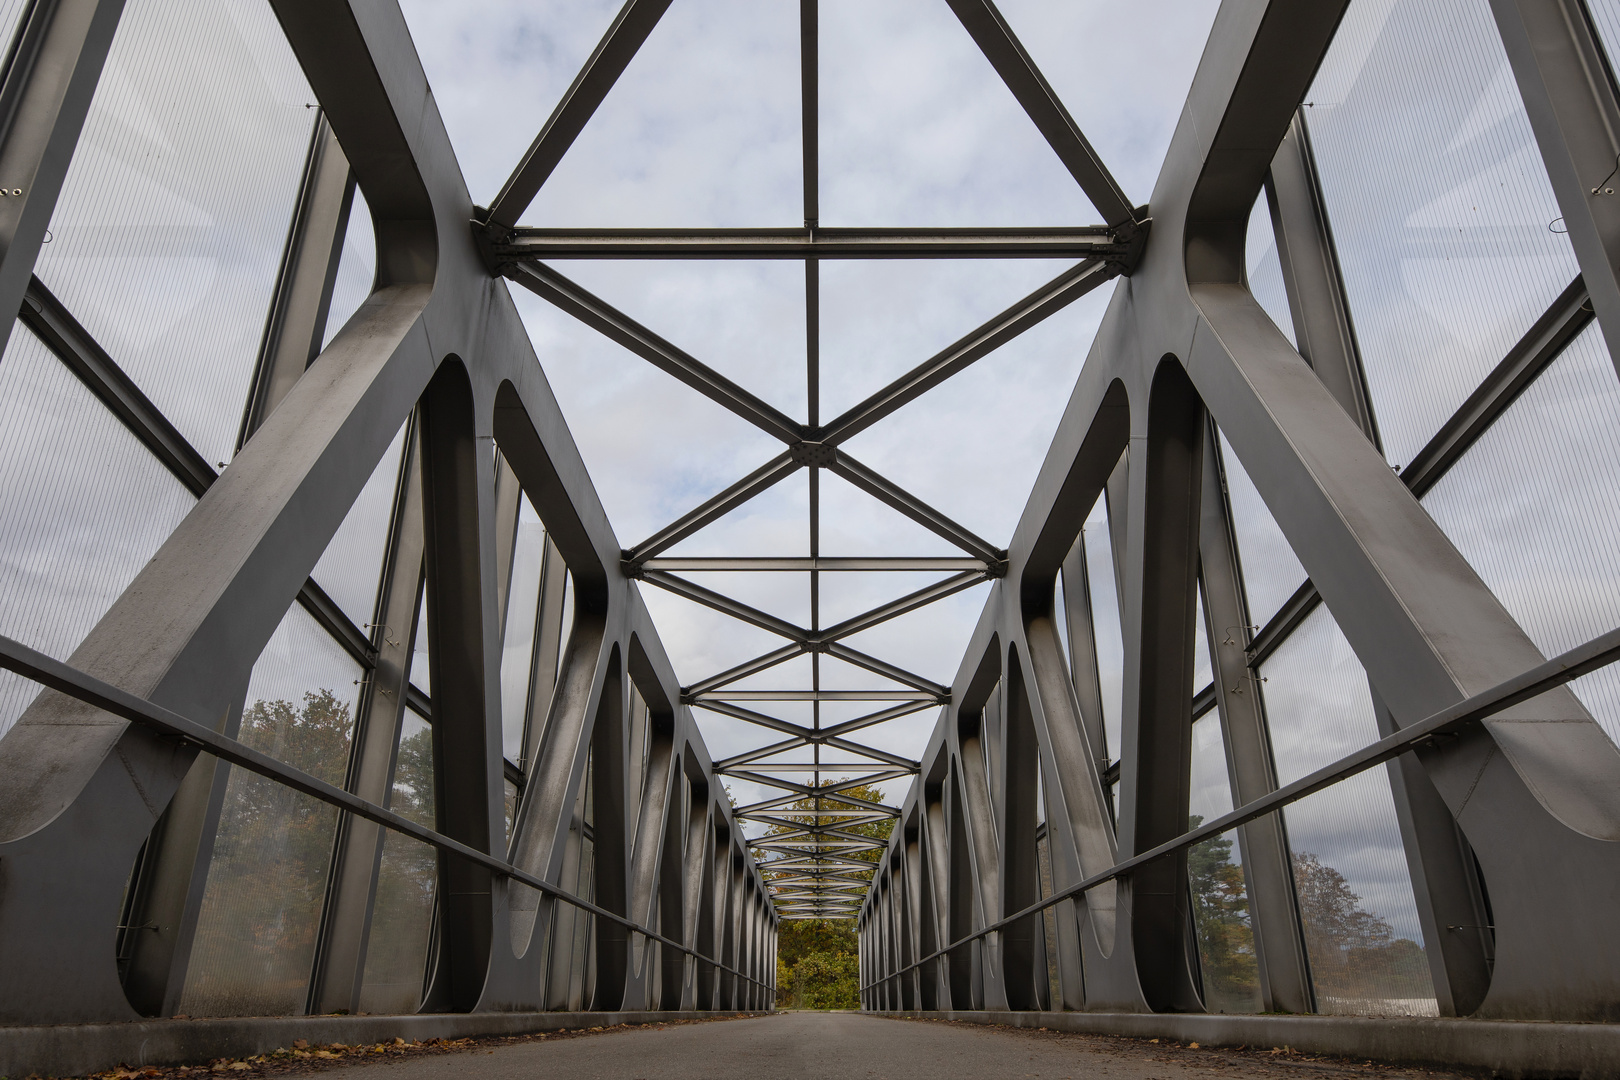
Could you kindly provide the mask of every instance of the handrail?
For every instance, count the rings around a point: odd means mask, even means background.
[[[751,983],[768,988],[768,984],[607,909],[576,896],[505,861],[450,838],[297,769],[149,701],[105,682],[0,634],[0,667],[170,738],[189,743],[218,758],[348,812],[494,871],[551,897],[668,946]]]
[[[1254,820],[1412,750],[1420,743],[1448,734],[1620,659],[1620,627],[1419,721],[1178,837],[1080,881],[931,953],[922,958],[862,986],[862,992],[888,982],[973,941],[999,931],[1145,865]]]

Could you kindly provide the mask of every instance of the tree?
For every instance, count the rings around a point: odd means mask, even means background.
[[[1294,852],[1293,857],[1295,887],[1315,984],[1325,1011],[1365,1010],[1371,1008],[1389,1008],[1392,1000],[1433,997],[1433,988],[1423,948],[1410,939],[1396,938],[1391,924],[1360,906],[1361,897],[1352,891],[1343,875],[1310,852]]]
[[[388,832],[380,868],[367,953],[362,1008],[368,1012],[414,1012],[420,998],[429,935],[433,895],[437,876],[437,854],[433,847],[398,833]],[[401,737],[389,803],[390,810],[429,828],[435,827],[431,728],[422,723],[419,730]]]
[[[187,1009],[217,1014],[297,1011],[302,1008],[338,816],[332,807],[270,779],[238,769],[231,770],[194,949],[195,982],[187,988]],[[286,700],[257,700],[244,712],[239,739],[244,743],[330,783],[341,785],[347,768],[352,720],[349,707],[332,690],[306,691],[301,708]]]
[[[1206,1003],[1212,1011],[1252,1011],[1258,1004],[1258,972],[1243,869],[1231,861],[1232,840],[1218,835],[1188,849],[1188,877],[1199,944]],[[1204,819],[1193,814],[1188,828],[1198,828]]]
[[[858,941],[852,919],[786,919],[778,928],[777,1001],[778,1006],[817,1009],[859,1008]],[[874,864],[880,861],[895,820],[860,821],[853,816],[865,809],[839,798],[839,793],[868,802],[882,803],[884,794],[872,786],[860,785],[838,793],[802,797],[778,813],[782,817],[807,824],[821,823],[874,841],[874,849],[836,852],[840,856]],[[813,860],[810,873],[825,871],[869,882],[874,872],[815,857],[815,849],[807,845],[803,852]],[[757,848],[752,851],[767,883],[802,876],[807,870],[772,871],[766,852]],[[761,839],[796,832],[797,826],[771,825]],[[813,811],[838,810],[848,807],[851,816],[806,813]],[[856,896],[860,887],[854,883],[833,889]],[[844,780],[828,780],[822,786],[841,784]]]

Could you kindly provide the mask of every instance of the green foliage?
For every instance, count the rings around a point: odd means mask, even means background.
[[[1379,1002],[1433,995],[1425,951],[1414,941],[1396,937],[1390,923],[1361,907],[1361,898],[1351,890],[1343,875],[1310,852],[1292,853],[1296,893],[1315,987],[1324,1011],[1363,1011],[1387,1008]],[[1212,1011],[1251,1011],[1259,1007],[1258,978],[1254,941],[1243,870],[1232,862],[1232,840],[1217,836],[1188,849],[1188,875],[1207,1003]],[[1189,827],[1197,828],[1203,820],[1194,814]]]
[[[778,929],[777,1006],[812,1009],[851,1009],[859,1007],[858,939],[852,919],[782,920]],[[779,814],[789,819],[835,825],[842,831],[870,839],[874,846],[867,850],[839,850],[839,856],[875,864],[880,860],[895,820],[861,821],[836,815],[811,816],[804,811],[849,809],[858,812],[863,809],[831,794],[801,797]],[[845,886],[853,897],[861,887],[855,882],[870,881],[873,871],[816,859],[815,868],[853,880]],[[864,801],[881,803],[884,795],[877,789],[863,784],[840,793]],[[805,871],[771,872],[763,850],[753,852],[767,882],[800,875]],[[790,826],[774,825],[766,830],[765,837],[794,832]],[[805,854],[813,857],[814,849],[806,845]],[[844,781],[830,780],[825,784],[836,784]]]
[[[435,849],[398,833],[389,833],[385,840],[368,949],[362,1007],[368,1011],[413,1012],[419,1001],[437,867]],[[431,729],[425,725],[400,741],[389,809],[430,828],[435,825]]]
[[[188,990],[189,1007],[217,1013],[296,1011],[302,1006],[337,821],[335,809],[270,779],[233,768],[215,842],[206,895],[194,949],[195,987]],[[240,741],[331,783],[342,785],[348,761],[351,720],[349,706],[328,689],[305,693],[301,709],[287,700],[257,700],[244,712]]]
[[[818,953],[806,955],[793,969],[794,992],[797,999],[797,1007],[822,1010],[859,1008],[858,957],[848,952]]]
[[[778,929],[777,1002],[779,1007],[810,1009],[834,1009],[859,1008],[859,984],[858,943],[853,920],[783,920]]]
[[[1207,1006],[1213,1011],[1251,1011],[1258,1007],[1258,973],[1243,870],[1231,861],[1232,840],[1218,835],[1188,849],[1188,870]],[[1198,828],[1203,818],[1193,814],[1189,828]]]
[[[778,960],[791,967],[811,954],[857,953],[858,943],[853,920],[804,919],[781,921],[778,932]]]

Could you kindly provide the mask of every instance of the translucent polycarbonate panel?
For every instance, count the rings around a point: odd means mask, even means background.
[[[1262,191],[1252,209],[1248,225],[1246,244],[1246,268],[1249,287],[1252,294],[1274,323],[1297,349],[1293,321],[1282,272],[1275,234],[1266,193]]]
[[[1613,527],[1620,518],[1620,383],[1596,322],[1583,331],[1423,498],[1423,505],[1545,655],[1551,657],[1620,626],[1620,544]],[[1610,665],[1578,679],[1570,685],[1610,736],[1620,742],[1620,671]]]
[[[638,688],[632,683],[630,689],[628,715],[629,720],[627,761],[629,809],[627,827],[633,839],[640,822],[641,803],[644,794],[650,748],[651,726],[649,708]]]
[[[356,187],[340,257],[322,343],[323,349],[346,323],[372,291],[375,279],[375,230],[368,206],[361,191]]]
[[[1601,46],[1606,54],[1611,71],[1620,66],[1617,62],[1620,58],[1620,0],[1584,0],[1592,19],[1592,23]]]
[[[429,940],[437,865],[436,853],[431,846],[390,830],[385,837],[367,950],[359,1009],[372,1014],[402,1014],[415,1012],[422,995]],[[430,726],[410,710],[405,711],[388,808],[425,827],[435,828],[433,757]]]
[[[1063,578],[1060,573],[1056,581],[1053,606],[1055,627],[1060,643],[1060,653],[1066,667],[1072,662],[1068,623],[1067,600]]]
[[[420,590],[417,605],[418,612],[409,677],[410,683],[425,694],[431,694],[431,682],[426,590],[425,592],[425,580]]]
[[[1229,812],[1233,809],[1225,749],[1218,716],[1213,711],[1193,721],[1190,764],[1189,812],[1201,822]]]
[[[1211,656],[1207,638],[1206,623],[1200,589],[1195,596],[1193,663],[1194,667],[1193,690],[1195,695],[1212,682]]]
[[[126,5],[50,225],[51,242],[43,247],[36,273],[209,462],[229,461],[234,447],[277,276],[316,114],[305,106],[314,99],[267,0],[223,0],[205,5],[180,0],[136,0]]]
[[[1121,744],[1120,729],[1123,705],[1124,653],[1121,613],[1106,500],[1099,498],[1082,530],[1102,701],[1105,745],[1109,759],[1117,758]]]
[[[1261,1011],[1257,959],[1244,870],[1234,830],[1204,841],[1188,850],[1189,883],[1206,1008],[1216,1013],[1249,1013]],[[1224,745],[1218,716],[1211,711],[1192,725],[1190,772],[1189,829],[1233,810]]]
[[[0,632],[57,658],[67,659],[196,503],[192,496],[28,329],[16,325],[0,365],[0,496],[6,511],[0,518]],[[8,672],[0,672],[0,736],[5,733],[37,695],[40,685]]]
[[[1437,1015],[1437,1010],[1408,868],[1386,771],[1375,769],[1358,775],[1288,807],[1285,814],[1301,914],[1319,1011],[1334,1014]],[[1288,783],[1379,738],[1366,674],[1325,606],[1318,607],[1263,664],[1263,690],[1279,784]]]
[[[573,586],[571,573],[564,573],[564,595],[561,619],[562,631],[560,637],[559,650],[556,660],[557,670],[560,677],[562,663],[568,652],[574,626],[575,610],[575,591]],[[587,662],[594,662],[594,658],[588,658]]]
[[[1250,621],[1255,631],[1264,626],[1306,579],[1305,571],[1223,432],[1220,438],[1221,455]],[[1242,640],[1235,628],[1231,631],[1237,640]]]
[[[271,1015],[296,1014],[304,1010],[337,821],[336,809],[266,778],[232,767],[228,781],[180,1009],[192,1016]],[[362,670],[302,607],[293,605],[254,666],[239,734],[241,742],[332,784],[343,784],[349,759],[354,705]]]
[[[21,18],[28,5],[28,0],[0,0],[0,46],[8,49],[19,30]]]
[[[532,677],[536,626],[545,553],[545,530],[527,497],[521,497],[506,612],[501,667],[501,707],[504,755],[524,769],[524,738]]]
[[[1475,0],[1353,0],[1306,99],[1306,116],[1384,450],[1392,464],[1403,465],[1412,458],[1579,271],[1566,236],[1554,230],[1560,215],[1489,5]]]
[[[406,427],[402,425],[312,572],[312,577],[356,626],[363,626],[373,620],[387,541],[394,508]],[[390,627],[390,633],[406,629]]]

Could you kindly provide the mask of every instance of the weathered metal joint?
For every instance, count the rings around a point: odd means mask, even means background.
[[[835,445],[814,441],[802,440],[791,445],[789,451],[793,461],[802,466],[810,468],[829,468],[836,464],[839,456]]]
[[[1105,261],[1122,276],[1130,276],[1142,259],[1151,230],[1152,219],[1148,212],[1148,207],[1144,205],[1136,210],[1136,220],[1111,228],[1112,239],[1125,246],[1123,252],[1107,255]]]
[[[503,277],[518,260],[499,249],[499,245],[509,244],[513,234],[512,229],[490,225],[485,219],[489,211],[479,207],[474,207],[474,215],[468,222],[476,251],[492,277]]]

